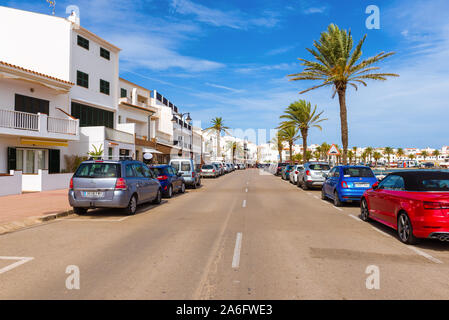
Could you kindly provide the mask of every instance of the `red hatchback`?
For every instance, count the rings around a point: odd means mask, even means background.
[[[435,171],[424,171],[408,171],[392,173],[388,175],[380,182],[374,184],[372,188],[365,192],[361,200],[361,219],[365,221],[372,219],[391,227],[397,230],[401,241],[408,244],[415,244],[419,238],[425,238],[438,239],[442,241],[449,241],[449,172]]]

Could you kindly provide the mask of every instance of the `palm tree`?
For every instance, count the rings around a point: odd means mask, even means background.
[[[331,146],[325,142],[323,142],[320,147],[322,151],[323,156],[322,156],[327,162],[328,160],[328,154],[327,154]]]
[[[414,154],[410,154],[409,153],[408,158],[411,160],[415,159],[415,155]]]
[[[432,154],[434,157],[435,155],[437,162],[438,160],[439,155],[440,157],[440,151],[436,149],[435,149]]]
[[[422,151],[421,154],[423,156],[424,160],[425,161],[428,156],[428,152],[426,151]]]
[[[373,153],[373,148],[371,147],[367,147],[365,150],[365,151],[367,155],[369,160],[367,161],[371,162],[371,160]]]
[[[352,150],[349,150],[348,153],[349,162],[351,165],[354,155],[354,154]]]
[[[228,141],[227,146],[227,150],[231,150],[232,154],[232,159],[234,164],[235,162],[235,157],[236,153],[240,153],[243,152],[243,148],[240,143],[239,143],[235,141]]]
[[[321,152],[318,150],[317,150],[313,153],[313,157],[316,161],[320,161],[321,156]]]
[[[313,151],[307,150],[306,155],[306,157],[304,161],[303,162],[305,163],[309,161],[313,158],[313,153],[311,152]]]
[[[388,166],[390,166],[390,157],[393,153],[394,155],[394,150],[390,147],[386,147],[385,146],[384,151],[383,153],[387,156],[388,160]]]
[[[283,139],[289,144],[290,164],[293,164],[293,158],[292,160],[293,152],[293,146],[296,140],[297,140],[301,137],[298,134],[298,130],[296,127],[292,126],[283,126],[282,128],[281,126],[280,134]]]
[[[358,147],[354,146],[352,148],[353,154],[354,152],[355,164],[357,163],[357,153]]]
[[[289,75],[291,81],[304,80],[320,80],[322,83],[300,92],[300,94],[325,86],[333,86],[334,92],[333,97],[338,93],[340,108],[341,134],[343,149],[343,154],[344,164],[347,164],[348,130],[346,100],[346,91],[349,84],[357,90],[360,84],[367,86],[366,80],[377,80],[386,81],[388,76],[397,77],[400,75],[389,73],[381,73],[373,72],[380,69],[375,64],[394,54],[394,52],[385,53],[381,52],[370,58],[360,61],[362,54],[362,47],[366,38],[366,34],[353,50],[353,40],[351,31],[343,30],[333,24],[329,24],[327,31],[321,33],[320,41],[314,41],[314,49],[307,49],[314,57],[317,61],[310,61],[300,58],[301,64],[305,69],[300,73],[293,74]]]
[[[396,156],[400,159],[405,155],[404,150],[402,148],[398,148],[396,152]]]
[[[377,168],[378,161],[382,158],[382,154],[381,153],[376,151],[375,153],[374,151],[373,157],[375,161],[375,167]]]
[[[278,131],[276,136],[271,140],[271,143],[275,145],[275,147],[277,150],[279,154],[279,158],[281,163],[282,163],[282,154],[284,147],[284,140],[282,136],[281,136],[279,131]]]
[[[367,155],[366,151],[363,151],[361,155],[361,159],[362,159],[364,164],[366,164],[366,161]]]
[[[222,117],[217,117],[211,120],[212,126],[210,127],[205,129],[205,131],[212,131],[216,133],[217,137],[217,152],[216,154],[218,158],[220,154],[220,137],[223,132],[229,134],[227,130],[231,128],[225,126]]]
[[[304,162],[306,158],[308,133],[309,129],[314,127],[322,130],[322,127],[318,124],[328,119],[320,118],[324,111],[317,113],[316,111],[317,107],[316,104],[312,110],[311,103],[304,100],[298,100],[290,105],[285,111],[283,115],[279,118],[286,120],[281,123],[280,128],[293,126],[298,128],[301,134],[303,142],[303,156]]]

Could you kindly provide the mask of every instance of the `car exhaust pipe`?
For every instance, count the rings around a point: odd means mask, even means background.
[[[449,242],[449,235],[440,235],[437,237],[440,241],[445,242]]]

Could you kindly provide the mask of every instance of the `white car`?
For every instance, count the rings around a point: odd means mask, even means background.
[[[298,176],[304,169],[303,165],[295,165],[293,168],[293,169],[289,176],[290,183],[297,185],[298,180]]]

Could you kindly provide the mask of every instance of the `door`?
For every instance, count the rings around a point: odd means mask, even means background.
[[[128,185],[131,190],[136,190],[140,203],[143,198],[144,200],[144,195],[142,194],[142,190],[140,189],[140,185],[139,178],[138,178],[133,165],[133,164],[128,163],[130,164],[126,164],[125,170],[126,180],[126,184]]]
[[[153,174],[149,168],[145,165],[142,165],[143,171],[145,178],[145,192],[146,192],[148,196],[148,200],[152,200],[156,197],[159,186],[159,182],[155,179]]]
[[[137,185],[137,190],[139,197],[140,202],[144,202],[148,201],[151,197],[152,196],[151,189],[150,181],[146,176],[143,166],[139,163],[134,163],[133,165],[132,163],[133,170],[135,174],[135,178],[137,182],[136,187]]]
[[[391,188],[390,186],[386,189],[384,191],[383,216],[384,214],[385,221],[392,225],[396,226],[397,222],[396,214],[397,210],[400,206],[401,195],[405,190],[405,182],[402,176],[394,176],[393,182]]]
[[[396,184],[397,180],[397,176],[391,175],[383,179],[376,190],[373,191],[370,200],[370,206],[371,214],[377,218],[387,223],[390,223],[391,219],[389,219],[387,214],[389,205],[386,199],[388,191],[393,189]]]
[[[10,170],[16,170],[17,156],[17,152],[16,148],[12,148],[8,147],[7,150],[7,154],[8,160],[7,159],[8,170],[8,174]]]
[[[329,194],[333,197],[338,184],[340,179],[340,168],[338,167],[336,167],[334,172],[331,176],[329,180],[329,191],[328,189]]]
[[[48,169],[50,174],[56,173],[60,173],[60,150],[55,149],[53,150],[50,149],[49,152],[49,162]]]

